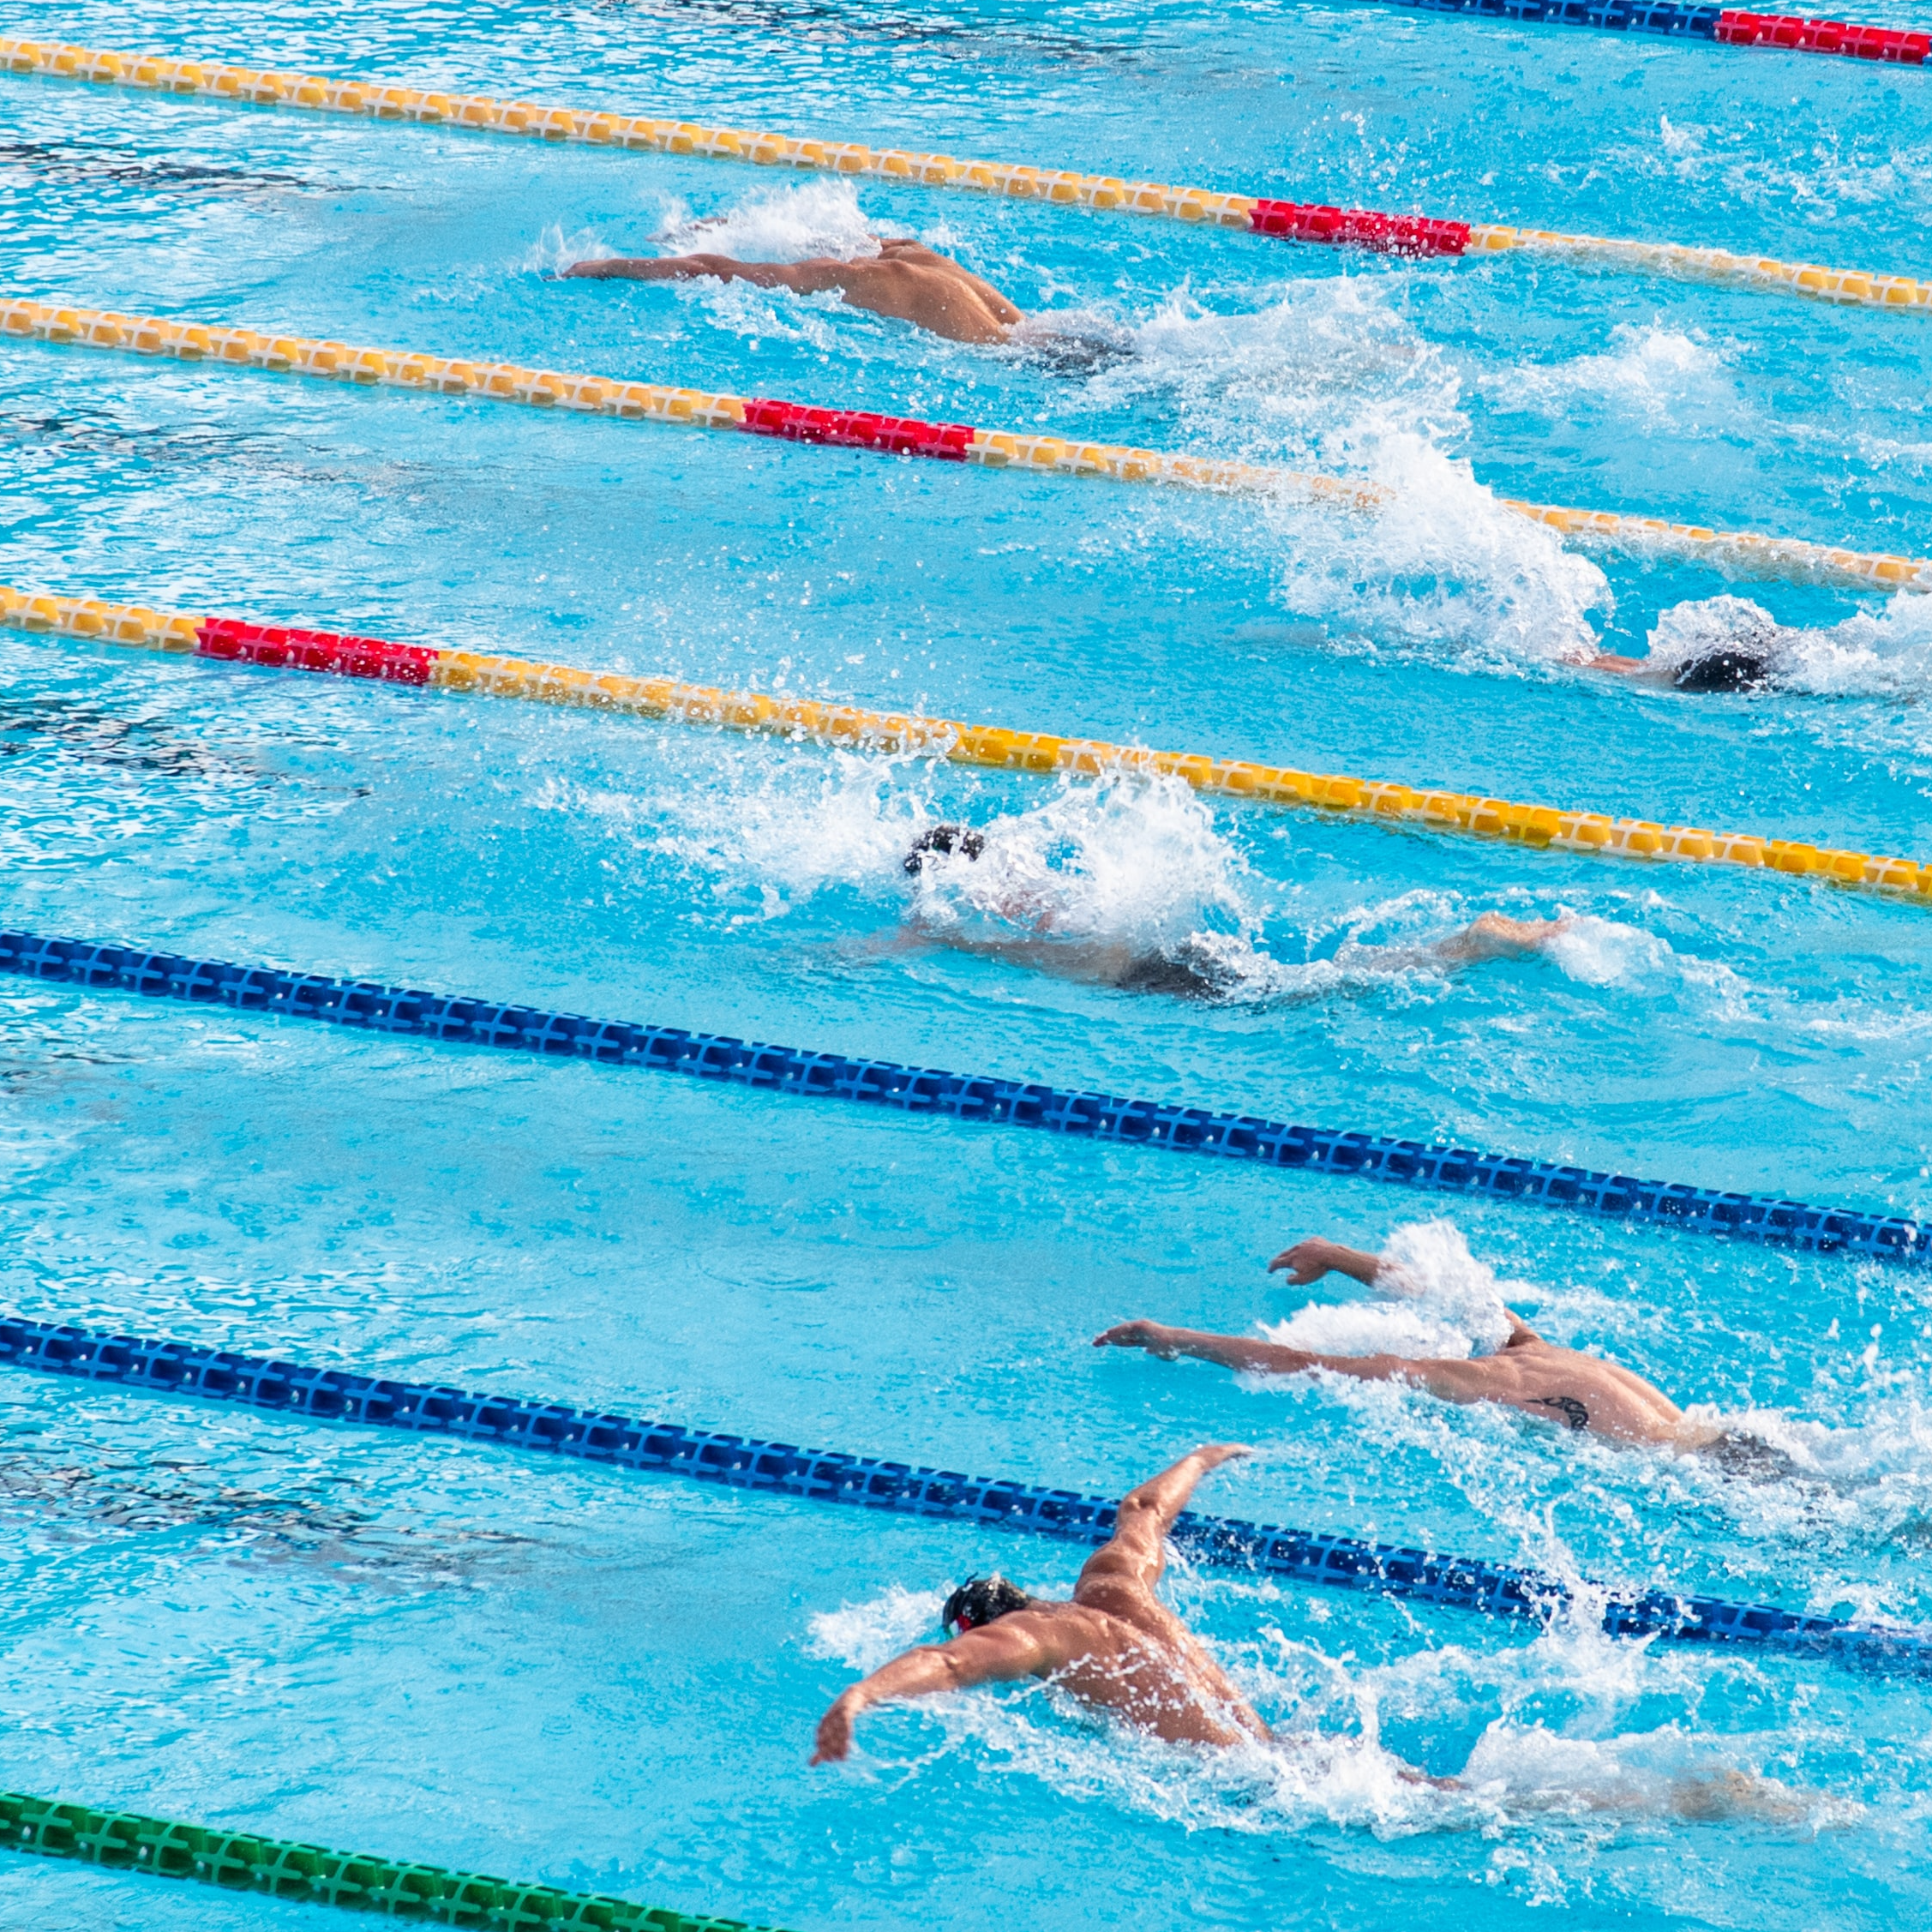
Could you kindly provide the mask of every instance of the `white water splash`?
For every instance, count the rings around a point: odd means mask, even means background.
[[[1872,612],[1861,611],[1832,627],[1812,628],[1781,625],[1770,612],[1749,599],[1730,595],[1674,605],[1661,612],[1649,639],[1649,663],[1665,675],[1714,650],[1736,649],[1764,658],[1769,679],[1782,687],[1815,695],[1899,697],[1932,693],[1932,596],[1901,592]]]
[[[624,252],[607,243],[595,229],[583,228],[567,234],[561,223],[551,223],[543,229],[538,239],[515,265],[525,273],[555,275],[581,261],[610,259]]]
[[[1310,1303],[1283,1321],[1262,1327],[1263,1334],[1282,1345],[1329,1355],[1392,1353],[1422,1359],[1463,1359],[1501,1348],[1511,1332],[1504,1305],[1504,1287],[1492,1269],[1473,1257],[1460,1230],[1446,1218],[1401,1226],[1392,1232],[1381,1251],[1382,1268],[1368,1293],[1377,1299]]]
[[[1509,511],[1449,448],[1469,433],[1455,364],[1400,312],[1401,280],[1379,274],[1312,278],[1251,312],[1209,313],[1184,289],[1134,327],[1135,356],[1096,375],[1087,392],[1101,405],[1151,405],[1179,412],[1182,442],[1299,470],[1358,478],[1389,490],[1391,501],[1374,514],[1263,499],[1257,531],[1279,561],[1278,600],[1294,615],[1321,619],[1330,633],[1512,662],[1585,659],[1598,645],[1590,613],[1613,605],[1605,573],[1587,557],[1565,549],[1555,532]]]
[[[1539,401],[1553,414],[1563,414],[1568,399],[1586,396],[1635,418],[1648,431],[1683,429],[1716,423],[1725,424],[1735,433],[1749,406],[1730,375],[1725,355],[1703,337],[1654,321],[1639,327],[1622,323],[1611,331],[1610,351],[1549,365],[1532,364],[1493,373],[1488,381],[1517,407],[1527,398]]]
[[[700,252],[722,254],[752,261],[795,262],[819,256],[857,261],[879,253],[873,223],[863,214],[854,184],[837,178],[813,178],[756,193],[720,213],[693,219],[681,207],[673,207],[651,240],[666,255]]]

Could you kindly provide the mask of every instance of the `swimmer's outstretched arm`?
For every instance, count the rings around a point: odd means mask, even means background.
[[[1253,1339],[1174,1328],[1143,1319],[1117,1325],[1094,1338],[1094,1347],[1138,1347],[1167,1360],[1180,1355],[1208,1361],[1239,1371],[1279,1376],[1323,1371],[1366,1381],[1401,1381],[1449,1401],[1472,1402],[1492,1398],[1485,1362],[1403,1358],[1393,1355],[1340,1356],[1318,1353]]]
[[[561,272],[566,279],[631,279],[646,282],[711,278],[723,281],[744,280],[762,287],[783,287],[802,294],[845,285],[838,272],[845,265],[824,259],[795,264],[747,262],[720,255],[700,253],[681,256],[656,258],[607,258],[579,262]]]
[[[1029,1617],[1023,1611],[1010,1613],[992,1624],[966,1631],[942,1645],[923,1645],[905,1652],[843,1692],[827,1710],[819,1723],[812,1764],[842,1761],[849,1754],[857,1717],[876,1704],[946,1693],[983,1683],[1044,1675],[1068,1661],[1050,1618]]]

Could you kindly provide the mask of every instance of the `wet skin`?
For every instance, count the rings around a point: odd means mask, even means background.
[[[1137,1727],[1168,1742],[1221,1746],[1269,1738],[1269,1730],[1197,1638],[1153,1593],[1165,1565],[1165,1536],[1203,1473],[1250,1451],[1241,1444],[1210,1444],[1197,1449],[1122,1498],[1113,1537],[1083,1565],[1071,1601],[1038,1599],[941,1644],[915,1647],[849,1689],[828,1708],[818,1728],[813,1764],[843,1761],[849,1752],[856,1718],[874,1704],[953,1691],[987,1683],[1047,1677],[1085,1703],[1121,1715]]]
[[[1095,1337],[1095,1347],[1137,1347],[1167,1359],[1186,1356],[1254,1373],[1281,1375],[1323,1371],[1367,1381],[1400,1381],[1454,1403],[1493,1402],[1623,1444],[1703,1448],[1720,1432],[1707,1425],[1687,1425],[1681,1410],[1652,1384],[1620,1365],[1545,1341],[1512,1312],[1510,1340],[1494,1355],[1467,1360],[1405,1358],[1390,1354],[1330,1356],[1248,1338],[1175,1328],[1143,1319],[1119,1324]],[[1381,1265],[1377,1257],[1320,1239],[1304,1241],[1281,1253],[1269,1265],[1305,1286],[1333,1269],[1371,1284]]]

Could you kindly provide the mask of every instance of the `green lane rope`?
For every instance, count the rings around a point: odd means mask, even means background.
[[[207,1884],[227,1891],[366,1911],[427,1923],[501,1932],[764,1932],[742,1921],[690,1915],[614,1898],[513,1882],[432,1865],[332,1851],[314,1845],[14,1792],[0,1792],[0,1844],[20,1851]]]

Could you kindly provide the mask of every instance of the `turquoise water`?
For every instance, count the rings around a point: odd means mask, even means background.
[[[1494,507],[1494,490],[1924,555],[1932,543],[1932,339],[1925,322],[1527,263],[1404,265],[1097,217],[7,80],[0,180],[19,292],[399,345],[1329,466],[1401,486],[1404,509],[1371,527],[1285,507],[981,472],[0,345],[3,581],[1139,741],[1925,856],[1932,600],[1863,598],[1567,551]],[[12,985],[0,988],[4,1298],[16,1310],[1089,1488],[1120,1488],[1199,1438],[1242,1437],[1263,1452],[1203,1489],[1204,1508],[1823,1611],[1932,1617],[1932,1310],[1917,1276],[1375,1190]],[[1074,1551],[11,1378],[0,1383],[9,1707],[0,1784],[811,1928],[1125,1923],[1872,1927],[1928,1911],[1924,1687],[1182,1575],[1173,1587],[1276,1727],[1335,1742],[1231,1766],[1120,1742],[1035,1690],[873,1716],[849,1772],[805,1769],[817,1712],[975,1566],[1064,1588]],[[0,826],[7,924],[309,968],[1922,1214],[1932,1209],[1926,914],[1783,880],[1530,855],[1205,804],[1163,789],[1040,783],[0,635]],[[1350,8],[425,8],[240,9],[39,6],[31,32],[1449,214],[1725,246],[1921,274],[1932,183],[1925,74]],[[1535,1321],[1785,1445],[1815,1480],[1767,1486],[1380,1389],[1260,1387],[1084,1345],[1122,1317],[1386,1342],[1400,1311],[1270,1285],[1264,1260],[1300,1233],[1381,1241],[1441,1215]],[[1135,353],[1078,376],[788,297],[546,282],[544,268],[717,214],[747,253],[856,245],[867,221],[926,235],[1033,307],[1084,310]],[[1220,1005],[1127,995],[978,954],[1017,881],[1078,939],[1153,948],[1207,934],[1239,983]],[[1692,700],[1595,683],[1569,661],[1747,621],[1733,595],[1785,626],[1784,697]],[[0,1865],[6,1917],[55,1928],[311,1923],[312,1912],[18,1861]],[[1443,973],[1380,968],[1359,947],[1426,942],[1486,909],[1578,920],[1552,957]],[[1810,1793],[1815,1827],[1668,1823],[1641,1809],[1675,1774],[1731,1767]],[[917,829],[949,815],[993,827],[996,869],[912,890],[899,860]],[[1479,1806],[1405,1796],[1382,1752],[1491,1782]]]

